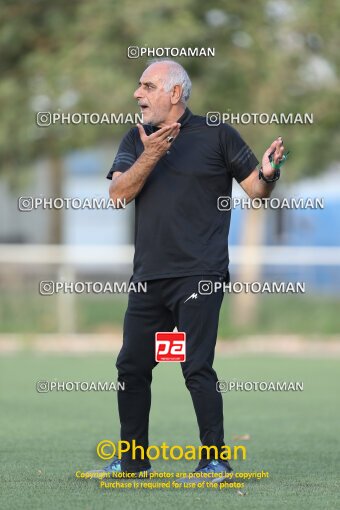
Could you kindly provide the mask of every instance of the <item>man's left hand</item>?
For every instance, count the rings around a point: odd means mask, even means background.
[[[284,152],[284,147],[282,138],[278,137],[265,152],[262,159],[262,171],[264,176],[269,179],[273,177],[275,171],[272,167],[269,159],[269,155],[272,154],[272,160],[275,164],[279,164],[281,162]]]

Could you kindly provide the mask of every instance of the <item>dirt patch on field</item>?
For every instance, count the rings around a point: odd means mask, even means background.
[[[258,336],[254,335],[237,339],[218,339],[216,350],[217,354],[226,356],[248,354],[301,356],[322,357],[340,357],[340,335],[310,338],[305,336],[295,335],[264,335]],[[107,334],[46,334],[34,335],[4,334],[0,335],[0,354],[18,353],[24,351],[43,353],[77,354],[108,353],[118,352],[122,344],[122,336],[120,332]]]

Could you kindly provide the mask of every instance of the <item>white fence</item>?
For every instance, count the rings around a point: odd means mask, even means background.
[[[59,281],[76,281],[77,271],[88,272],[94,274],[102,272],[126,275],[131,273],[134,250],[132,245],[107,246],[79,245],[11,245],[0,245],[0,281],[7,279],[9,286],[11,279],[7,276],[24,273],[44,273],[44,266],[52,269],[55,278]],[[262,268],[273,266],[280,270],[279,266],[298,267],[305,266],[310,268],[324,266],[336,268],[340,267],[340,247],[289,246],[230,246],[229,251],[231,266],[236,266],[237,271],[248,268],[248,276],[254,274],[255,266]],[[57,319],[59,332],[72,332],[76,330],[76,295],[59,293],[57,297]]]
[[[134,251],[133,245],[102,246],[84,245],[44,245],[2,244],[0,248],[0,264],[49,264],[77,266],[83,264],[96,266],[101,265],[131,265]],[[249,265],[258,264],[260,259],[264,265],[329,265],[340,266],[340,247],[290,246],[229,246],[230,262],[235,265]]]

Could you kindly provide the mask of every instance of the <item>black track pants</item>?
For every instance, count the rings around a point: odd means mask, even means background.
[[[121,426],[121,440],[132,442],[133,439],[146,450],[149,444],[148,438],[149,415],[151,403],[151,392],[152,370],[157,364],[155,360],[155,333],[161,331],[172,331],[176,325],[179,332],[186,332],[186,361],[181,364],[186,386],[190,392],[198,422],[201,444],[209,446],[215,446],[220,449],[224,444],[222,396],[216,389],[217,376],[212,367],[213,363],[220,309],[223,298],[222,289],[207,295],[198,294],[198,282],[202,280],[225,282],[224,277],[203,275],[149,281],[146,293],[130,293],[124,324],[123,345],[117,360],[118,381],[125,384],[125,391],[118,391],[118,403]],[[122,470],[127,471],[136,471],[151,467],[148,459],[132,459],[130,452],[122,456]]]

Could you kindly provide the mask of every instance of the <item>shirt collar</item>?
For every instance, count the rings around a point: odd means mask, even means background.
[[[184,112],[181,117],[176,121],[181,124],[181,128],[188,123],[192,116],[192,112],[190,111],[188,107],[186,107]]]

